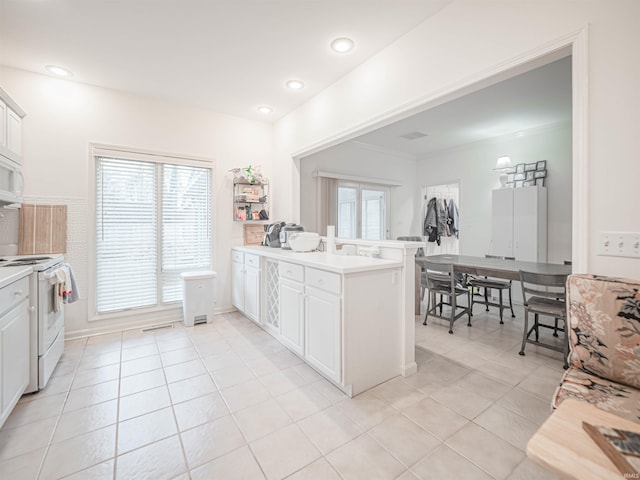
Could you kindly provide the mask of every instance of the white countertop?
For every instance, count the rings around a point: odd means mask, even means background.
[[[333,255],[323,252],[295,252],[278,248],[265,247],[261,246],[235,246],[234,250],[250,253],[280,260],[287,261],[338,273],[344,274],[376,270],[394,268],[399,268],[403,266],[402,261],[366,257],[362,256]]]
[[[33,271],[33,265],[27,265],[23,266],[4,267],[0,268],[0,289],[32,273]]]

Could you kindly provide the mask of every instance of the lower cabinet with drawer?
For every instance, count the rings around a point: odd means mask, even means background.
[[[28,300],[29,284],[26,277],[0,289],[0,427],[4,423],[26,388],[29,381],[29,331]]]
[[[260,322],[260,256],[256,255],[233,251],[232,254],[232,267],[231,271],[232,279],[232,304],[249,318],[259,324]]]

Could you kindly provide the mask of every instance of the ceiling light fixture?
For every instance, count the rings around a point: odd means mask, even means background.
[[[338,38],[332,41],[330,45],[332,50],[338,53],[346,53],[350,51],[354,48],[355,43],[352,39],[345,37],[341,37],[343,38]]]
[[[290,80],[286,82],[286,86],[291,89],[295,89],[296,90],[301,89],[304,87],[304,83],[300,80]]]
[[[68,77],[73,76],[73,73],[68,69],[60,66],[52,65],[46,65],[45,68],[47,71],[57,76],[62,77]]]
[[[271,107],[267,106],[259,106],[257,109],[260,113],[265,114],[269,114],[273,112],[273,110]]]

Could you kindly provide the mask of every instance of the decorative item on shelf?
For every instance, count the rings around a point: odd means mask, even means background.
[[[254,166],[250,165],[247,167],[234,168],[230,170],[234,176],[234,183],[259,184],[263,184],[268,182],[263,176],[260,171],[260,166]]]
[[[501,184],[501,188],[506,188],[506,184],[508,179],[508,174],[506,170],[512,167],[510,157],[506,156],[502,156],[498,158],[495,169],[494,170],[502,172],[499,177]]]

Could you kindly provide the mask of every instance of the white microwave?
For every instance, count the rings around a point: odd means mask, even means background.
[[[0,205],[17,204],[22,203],[24,181],[20,165],[7,158],[0,154]]]

